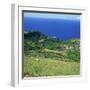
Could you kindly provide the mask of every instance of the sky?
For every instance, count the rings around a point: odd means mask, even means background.
[[[60,13],[56,14],[58,13],[47,13],[31,12],[24,12],[24,18],[23,16],[24,22],[24,30],[25,32],[34,31],[39,31],[48,36],[49,37],[56,37],[58,39],[62,40],[66,40],[76,38],[80,38],[80,15],[72,14]]]

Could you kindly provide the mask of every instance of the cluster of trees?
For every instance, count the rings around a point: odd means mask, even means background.
[[[70,61],[74,60],[79,62],[80,60],[80,40],[78,39],[73,39],[65,41],[59,40],[55,38],[49,38],[45,35],[40,32],[36,31],[30,31],[32,32],[24,33],[24,50],[26,54],[28,51],[32,51],[32,50],[36,52],[37,51],[39,51],[39,54],[41,52],[41,54],[42,54],[41,50],[42,51],[44,49],[46,49],[58,51],[64,51],[61,53],[66,53],[66,56],[61,56],[66,58],[69,59],[70,59]],[[53,52],[53,56],[55,56],[58,54],[54,53]],[[49,56],[52,54],[48,55],[50,54],[47,55]]]
[[[55,38],[49,38],[45,35],[40,32],[36,31],[31,31],[33,32],[24,33],[24,49],[25,51],[30,50],[36,50],[46,48],[55,50],[54,49],[56,50],[57,49],[62,49],[62,47],[64,43],[64,41],[59,40]]]

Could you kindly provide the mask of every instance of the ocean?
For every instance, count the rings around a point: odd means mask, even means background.
[[[32,17],[25,17],[24,15],[23,19],[24,23],[24,30],[25,32],[34,31],[39,31],[48,36],[49,37],[56,37],[58,39],[63,40],[67,40],[75,38],[80,38],[80,20],[73,20],[69,19],[71,20],[67,19],[66,20],[64,19],[60,19],[56,18],[58,19],[52,18],[48,19],[50,18],[40,18],[34,17],[36,18]]]

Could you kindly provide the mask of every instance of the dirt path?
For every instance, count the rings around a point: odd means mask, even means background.
[[[57,51],[48,49],[44,49],[41,51],[45,52],[49,52],[58,54],[62,55],[66,55],[67,54],[63,51]]]

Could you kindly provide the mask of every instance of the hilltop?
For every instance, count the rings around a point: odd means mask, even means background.
[[[60,40],[56,38],[49,37],[40,32],[36,31],[31,31],[33,32],[24,33],[24,48],[25,54],[30,54],[31,51],[32,55],[35,55],[32,53],[36,53],[37,58],[38,57],[41,56],[47,58],[52,58],[50,57],[58,59],[62,58],[60,59],[65,60],[67,61],[69,58],[69,61],[73,61],[71,60],[75,59],[75,61],[81,61],[79,60],[80,58],[80,40],[78,39],[73,39],[65,41]]]

